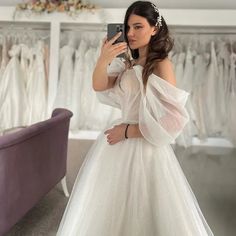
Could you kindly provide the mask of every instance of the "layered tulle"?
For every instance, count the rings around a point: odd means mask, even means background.
[[[125,140],[113,145],[109,145],[106,140],[106,136],[102,133],[88,153],[84,163],[78,175],[67,207],[60,225],[57,235],[78,236],[180,236],[209,236],[213,235],[202,214],[195,197],[169,144],[178,136],[188,120],[188,115],[184,107],[188,94],[184,91],[176,88],[155,75],[150,76],[146,90],[143,89],[141,73],[143,67],[137,66],[126,71],[122,62],[115,60],[108,71],[110,75],[119,75],[115,85],[112,89],[99,93],[99,99],[105,103],[120,108],[123,116],[108,127],[109,128],[116,124],[125,123],[138,123],[144,137]]]

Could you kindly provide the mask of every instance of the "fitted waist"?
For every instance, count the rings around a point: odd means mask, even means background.
[[[131,124],[137,124],[140,122],[138,120],[134,120],[128,119],[118,118],[120,119],[116,119],[110,122],[111,123],[107,126],[112,126],[117,125],[122,123]]]

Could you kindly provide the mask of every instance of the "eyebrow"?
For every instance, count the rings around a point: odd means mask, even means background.
[[[138,22],[136,23],[131,24],[134,26],[138,25],[142,25],[143,24]]]

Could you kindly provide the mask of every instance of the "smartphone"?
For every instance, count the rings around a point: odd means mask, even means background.
[[[121,36],[116,40],[113,44],[121,42],[122,42],[126,41],[124,39],[124,25],[120,23],[116,23],[112,24],[108,24],[107,27],[107,36],[108,40],[109,40],[114,37],[117,33],[122,32]]]
[[[112,44],[115,44],[120,42],[124,42],[125,41],[124,36],[124,25],[121,23],[114,23],[112,24],[108,24],[107,27],[107,39],[110,40],[114,37],[117,33],[122,32],[121,36]],[[121,54],[116,57],[124,57],[124,53]]]

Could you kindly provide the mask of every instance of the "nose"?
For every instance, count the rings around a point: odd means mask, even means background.
[[[129,29],[127,33],[128,38],[134,36],[134,31],[131,29]]]

